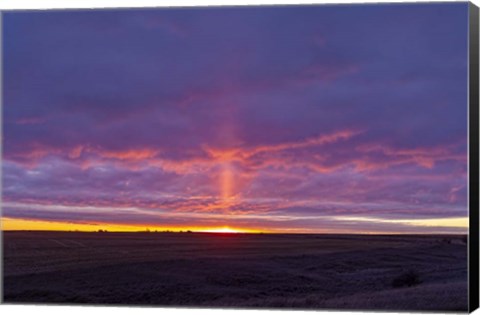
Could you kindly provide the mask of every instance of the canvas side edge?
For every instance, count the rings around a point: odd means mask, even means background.
[[[479,307],[479,118],[479,18],[479,8],[470,2],[469,5],[469,45],[468,50],[469,58],[469,75],[468,79],[469,83],[468,89],[469,105],[469,172],[469,273],[469,312],[472,312]]]

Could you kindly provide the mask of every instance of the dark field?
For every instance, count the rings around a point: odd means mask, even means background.
[[[86,233],[64,232],[4,232],[4,301],[8,303],[63,303],[168,305],[273,308],[318,308],[463,311],[467,311],[467,247],[463,236],[386,236],[231,234],[173,233]]]

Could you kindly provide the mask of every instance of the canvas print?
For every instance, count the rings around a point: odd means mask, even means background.
[[[468,179],[468,133],[469,3],[451,3],[216,7],[9,11],[2,12],[3,96],[2,181],[3,303],[178,306],[252,308],[464,311],[468,309],[468,238],[469,234]]]

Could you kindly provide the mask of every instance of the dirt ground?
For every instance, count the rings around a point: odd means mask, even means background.
[[[407,310],[467,311],[467,248],[464,236],[407,236],[251,234],[175,233],[110,233],[48,232],[4,232],[4,302],[9,303],[42,303],[144,305],[257,308]]]

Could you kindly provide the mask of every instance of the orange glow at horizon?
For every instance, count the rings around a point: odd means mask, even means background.
[[[99,230],[106,230],[112,232],[137,232],[148,231],[152,232],[157,231],[162,232],[166,231],[177,232],[183,231],[215,233],[255,233],[266,232],[262,230],[243,228],[234,228],[226,226],[222,227],[214,226],[157,226],[124,225],[105,223],[73,223],[53,221],[34,220],[16,219],[3,217],[1,220],[1,230],[6,231],[68,231],[91,232],[95,232]]]
[[[8,218],[3,217],[1,220],[2,230],[6,231],[11,230],[29,230],[34,231],[38,230],[61,231],[76,231],[74,230],[89,232],[97,231],[101,229],[111,231],[134,231],[145,230],[144,227],[110,224],[84,223],[72,223],[55,221],[35,220],[31,220]]]
[[[112,232],[143,232],[147,231],[154,232],[181,232],[222,233],[270,233],[293,234],[303,233],[326,234],[336,234],[340,233],[351,234],[404,234],[401,232],[389,231],[391,232],[382,231],[374,232],[365,230],[337,229],[332,229],[324,228],[320,230],[315,230],[292,228],[266,228],[244,227],[235,227],[218,225],[214,226],[165,226],[143,225],[125,225],[110,223],[72,223],[55,221],[33,220],[29,220],[4,217],[0,219],[1,231],[64,231],[95,232],[102,230]],[[412,225],[431,226],[462,227],[467,226],[468,218],[457,218],[453,219],[421,220],[411,223]],[[361,218],[351,218],[358,222],[366,221]],[[417,233],[420,234],[430,234],[428,233]]]

